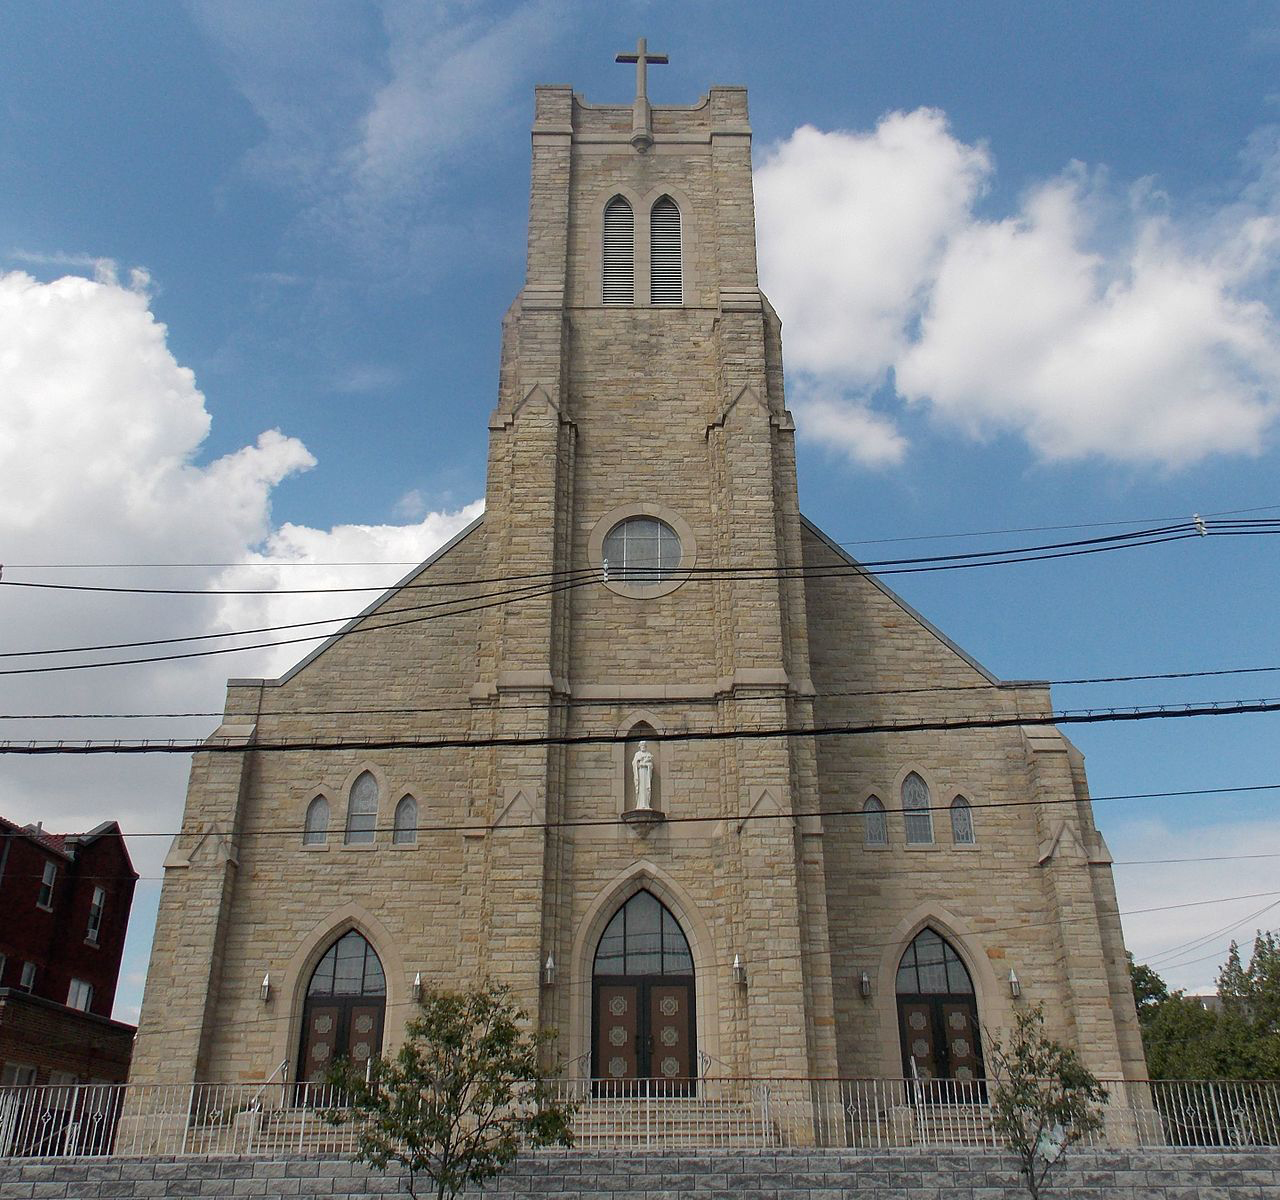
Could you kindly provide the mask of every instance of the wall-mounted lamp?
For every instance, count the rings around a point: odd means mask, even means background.
[[[556,966],[553,954],[549,953],[542,967],[541,979],[543,986],[549,987],[554,985],[555,980]]]
[[[260,994],[261,1000],[264,1004],[269,1003],[272,997],[272,992],[269,972],[264,974],[260,987]]]
[[[412,997],[415,1003],[421,1002],[422,996],[422,981],[421,972],[416,972],[412,986]]]
[[[1018,976],[1013,968],[1011,968],[1008,975],[1008,981],[1011,997],[1015,999],[1021,997],[1022,986]]]
[[[747,971],[745,965],[742,963],[739,955],[736,954],[732,966],[732,976],[735,983],[741,986],[746,986],[747,982]]]
[[[870,998],[872,991],[872,983],[868,972],[864,970],[861,973],[859,980],[859,989],[861,996],[865,999]]]

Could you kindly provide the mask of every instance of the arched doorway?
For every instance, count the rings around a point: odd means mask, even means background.
[[[932,928],[923,929],[904,952],[897,971],[896,987],[904,1074],[909,1078],[954,1080],[967,1083],[984,1078],[976,1000],[970,973],[951,945]]]
[[[692,1092],[696,1051],[694,964],[687,939],[674,915],[651,893],[644,890],[636,892],[615,914],[599,940],[593,966],[592,1078],[616,1082],[620,1092],[638,1080],[653,1080],[655,1089],[672,1095]]]
[[[381,961],[368,940],[355,930],[349,930],[331,944],[312,974],[305,1000],[298,1060],[297,1080],[301,1084],[322,1082],[335,1059],[347,1057],[358,1067],[367,1063],[381,1048],[386,998],[386,981]]]

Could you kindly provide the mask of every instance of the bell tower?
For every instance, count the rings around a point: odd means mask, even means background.
[[[638,91],[631,105],[594,105],[558,84],[536,88],[526,283],[504,321],[499,401],[491,419],[485,541],[491,575],[550,584],[501,609],[472,693],[485,732],[498,736],[650,735],[661,817],[603,835],[595,826],[626,810],[631,764],[611,745],[514,746],[496,752],[492,785],[499,808],[519,795],[530,818],[489,848],[487,882],[490,912],[539,911],[540,927],[494,924],[485,931],[491,974],[552,955],[570,985],[523,996],[572,1040],[571,1056],[589,1043],[592,945],[580,945],[590,902],[634,873],[664,880],[707,928],[693,946],[698,1006],[698,1048],[740,1073],[822,1075],[835,1069],[816,767],[811,738],[667,741],[680,731],[812,725],[812,701],[802,579],[782,568],[802,562],[792,423],[784,404],[779,321],[758,289],[747,96],[740,87],[715,87],[693,106],[652,105],[646,67],[667,61],[640,41],[634,55]]]

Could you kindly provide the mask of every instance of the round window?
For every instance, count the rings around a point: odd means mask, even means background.
[[[616,524],[603,539],[602,554],[610,581],[642,586],[658,584],[670,578],[680,565],[683,553],[680,538],[671,526],[653,517],[638,516],[623,520]]]

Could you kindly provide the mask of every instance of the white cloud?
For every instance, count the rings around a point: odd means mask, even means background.
[[[1255,137],[1246,158],[1252,174],[1228,205],[1178,221],[1164,212],[1165,200],[1144,180],[1118,198],[1102,176],[1090,181],[1078,165],[1030,190],[1015,215],[1002,220],[980,219],[975,207],[993,167],[984,149],[955,140],[939,112],[891,113],[869,134],[823,133],[805,126],[768,154],[757,176],[762,281],[786,321],[788,366],[809,374],[827,402],[798,412],[802,432],[849,454],[867,396],[891,377],[898,401],[924,406],[936,420],[975,437],[1016,433],[1045,461],[1090,457],[1176,468],[1214,454],[1259,454],[1280,410],[1280,328],[1265,298],[1275,290],[1280,234],[1280,154],[1274,137]],[[882,462],[874,435],[860,462]]]
[[[68,276],[45,284],[17,271],[0,277],[0,541],[4,549],[4,579],[206,589],[221,586],[371,585],[392,583],[407,572],[405,566],[253,568],[264,560],[379,563],[422,560],[479,512],[478,502],[455,513],[420,513],[414,524],[316,529],[271,520],[271,495],[281,481],[316,464],[302,443],[275,430],[209,463],[197,459],[212,420],[192,372],[175,361],[144,292],[109,282]],[[372,597],[284,597],[148,596],[48,591],[2,586],[0,620],[8,656],[17,651],[132,642],[355,613]],[[0,756],[0,813],[20,821],[44,820],[51,829],[74,832],[114,818],[129,832],[174,830],[182,813],[188,762],[180,757],[27,759]],[[70,673],[0,676],[0,713],[218,712],[227,676],[277,673],[312,648],[300,647]],[[201,737],[217,719],[22,721],[0,718],[0,738]],[[157,875],[168,838],[131,838],[130,851],[143,875]],[[208,642],[103,652],[92,661],[204,649]],[[84,655],[0,659],[0,670],[86,660]],[[122,563],[211,564],[180,570],[65,565]],[[136,987],[124,980],[119,1012],[137,1003]]]
[[[1107,838],[1115,859],[1208,859],[1225,856],[1218,861],[1152,863],[1148,865],[1117,865],[1114,869],[1118,899],[1123,918],[1127,946],[1138,961],[1152,964],[1171,986],[1199,992],[1212,991],[1231,939],[1250,948],[1256,929],[1280,929],[1280,895],[1184,907],[1189,901],[1211,900],[1277,891],[1277,857],[1236,857],[1280,853],[1280,823],[1273,821],[1230,821],[1191,828],[1175,828],[1160,820],[1122,822],[1107,829]]]
[[[855,465],[870,468],[881,468],[895,465],[904,459],[908,443],[891,420],[874,411],[864,402],[831,392],[806,388],[803,381],[791,383],[791,392],[795,398],[790,402],[801,436],[820,442],[841,454]]]

